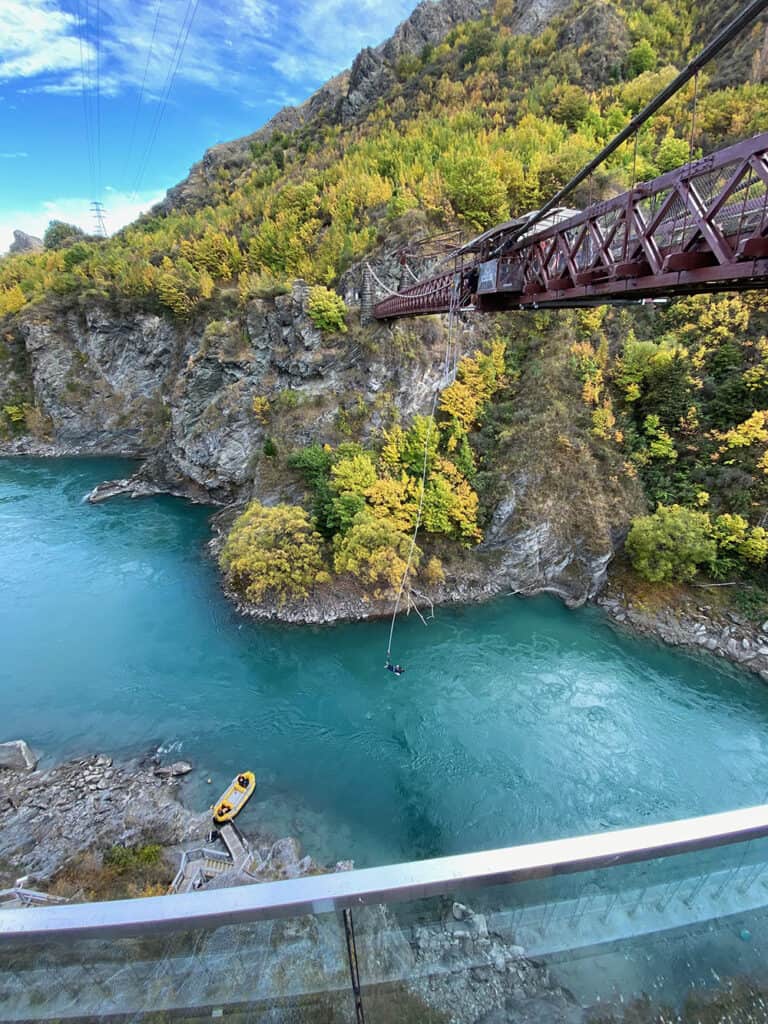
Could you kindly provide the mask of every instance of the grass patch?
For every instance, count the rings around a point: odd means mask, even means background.
[[[74,858],[54,876],[50,886],[50,893],[68,898],[78,897],[88,901],[99,901],[165,894],[175,874],[174,868],[165,857],[161,847],[153,844],[133,847],[113,846],[102,854],[90,850]]]

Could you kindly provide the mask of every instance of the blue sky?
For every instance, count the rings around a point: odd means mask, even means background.
[[[0,253],[11,243],[13,227],[40,235],[51,218],[67,219],[91,229],[90,200],[101,199],[106,209],[107,229],[113,231],[161,197],[165,189],[182,179],[208,146],[254,131],[283,105],[300,102],[331,76],[348,66],[362,46],[379,44],[412,9],[415,0],[296,0],[284,4],[263,0],[0,0]]]

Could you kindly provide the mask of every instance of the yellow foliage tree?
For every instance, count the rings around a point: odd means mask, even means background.
[[[18,284],[14,284],[9,288],[4,290],[0,290],[0,316],[16,313],[26,304],[27,300]]]
[[[255,500],[234,522],[220,556],[220,564],[233,588],[246,599],[257,602],[272,594],[281,604],[290,598],[297,599],[306,598],[314,586],[331,580],[323,559],[322,538],[314,529],[306,511],[298,506],[282,505],[268,507]]]
[[[412,530],[415,524],[418,504],[418,484],[403,471],[398,478],[390,477],[379,478],[369,487],[365,493],[373,515],[378,518],[387,520],[401,530],[406,532]]]
[[[349,573],[360,581],[375,586],[374,596],[380,597],[397,589],[406,571],[411,543],[411,538],[400,530],[391,520],[377,517],[367,510],[359,514],[350,530],[335,539],[334,567],[338,573]],[[411,576],[415,576],[423,553],[415,545],[411,557]]]

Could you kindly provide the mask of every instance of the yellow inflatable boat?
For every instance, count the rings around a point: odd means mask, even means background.
[[[213,819],[215,824],[220,825],[233,821],[243,809],[255,791],[256,787],[256,778],[253,772],[247,771],[238,775],[221,797],[213,809]]]

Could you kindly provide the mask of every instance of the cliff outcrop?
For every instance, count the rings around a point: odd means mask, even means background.
[[[0,333],[0,453],[102,453],[142,459],[136,476],[98,488],[94,495],[172,493],[221,507],[216,529],[225,531],[248,502],[312,504],[311,483],[291,466],[290,455],[312,446],[381,446],[384,432],[429,412],[444,375],[447,320],[431,316],[392,324],[364,323],[361,298],[370,291],[367,264],[372,264],[381,291],[400,287],[425,267],[416,259],[405,269],[397,254],[433,232],[456,226],[466,235],[539,202],[595,148],[595,131],[611,134],[610,118],[633,109],[636,89],[655,89],[655,68],[681,56],[665,12],[649,15],[654,45],[640,47],[633,9],[599,0],[580,6],[566,0],[471,5],[465,0],[422,3],[385,44],[363,50],[352,65],[300,106],[284,110],[258,133],[212,148],[151,218],[99,246],[46,254],[34,281],[9,276],[2,295],[9,312]],[[641,470],[653,457],[639,421],[613,380],[625,337],[651,344],[655,312],[632,309],[614,317],[609,338],[598,319],[528,314],[457,319],[454,344],[464,356],[499,339],[513,355],[509,382],[464,432],[464,480],[480,495],[474,533],[433,529],[444,578],[419,583],[420,601],[469,601],[504,593],[554,592],[572,605],[596,596],[632,517],[645,509]],[[393,603],[337,577],[300,604],[261,602],[251,613],[291,621],[324,621],[388,613]],[[344,326],[322,330],[309,311],[309,289],[297,275],[333,283],[348,309]],[[596,187],[616,191],[625,170],[617,164]],[[326,528],[322,539],[330,567],[339,533]],[[644,138],[638,156],[652,169],[657,144]],[[443,461],[452,453],[449,414],[443,414]],[[702,97],[701,123],[720,131]],[[579,361],[595,365],[588,380]]]
[[[14,254],[34,252],[43,251],[44,245],[41,239],[16,228],[13,233],[14,239],[9,248],[9,253]]]

